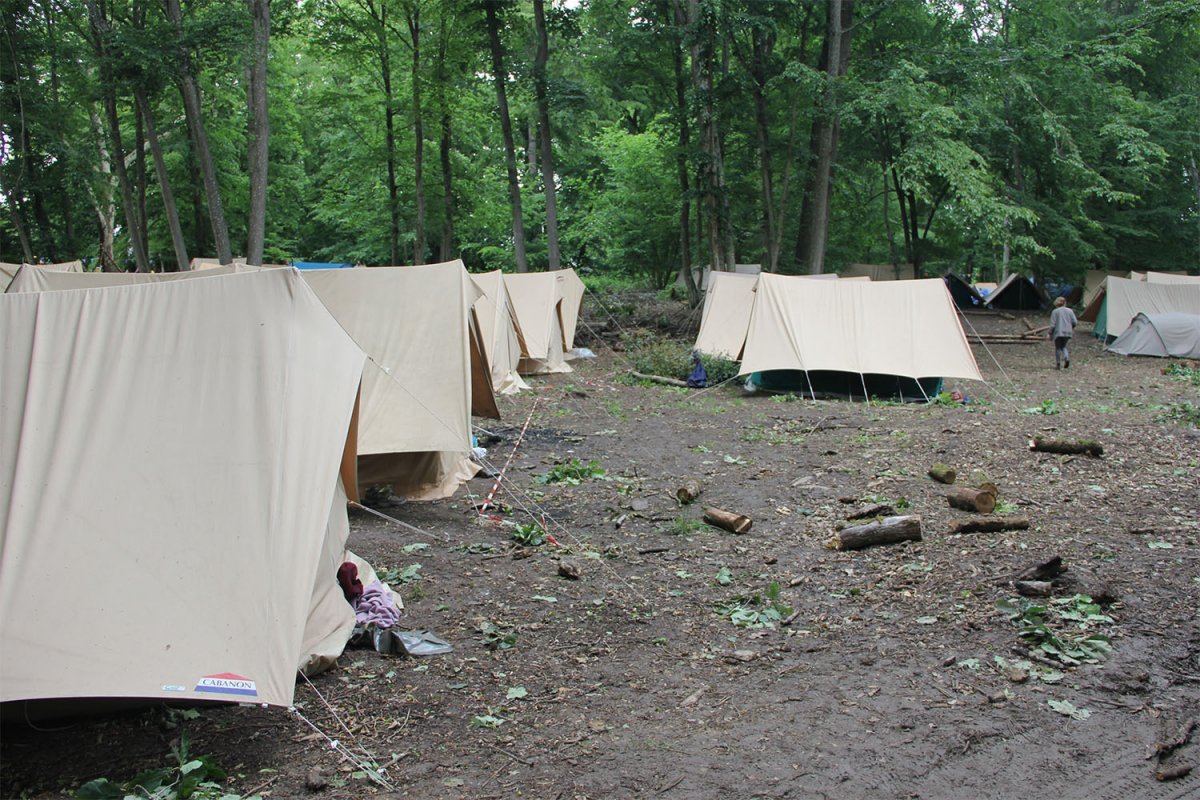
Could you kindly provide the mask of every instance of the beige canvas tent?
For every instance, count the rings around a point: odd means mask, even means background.
[[[572,372],[571,367],[565,363],[565,353],[573,347],[574,326],[578,316],[578,301],[572,297],[582,298],[582,293],[572,281],[570,288],[563,274],[569,271],[526,273],[504,274],[505,287],[517,316],[518,323],[524,338],[525,347],[519,367],[521,375]],[[571,326],[569,338],[567,332],[568,320]],[[569,309],[574,301],[574,312]]]
[[[154,283],[162,283],[231,274],[247,268],[231,266],[214,268],[201,271],[156,273],[112,272],[93,272],[75,273],[53,272],[27,266],[17,272],[7,290],[13,292],[58,291],[72,289],[97,288]]]
[[[732,360],[739,360],[745,339],[754,300],[754,291],[759,275],[718,272],[713,274],[705,295],[700,328],[694,348],[699,352]],[[790,280],[838,280],[837,273],[823,273],[812,275],[778,276]],[[867,278],[860,279],[869,282]]]
[[[358,432],[359,484],[389,484],[397,494],[420,500],[448,497],[479,470],[469,459],[471,446],[471,414],[499,418],[484,348],[472,308],[481,295],[460,260],[436,265],[364,269],[301,270],[300,275],[369,357],[364,371]]]
[[[830,281],[795,281],[786,277],[763,274],[759,279],[743,351],[740,375],[778,371],[849,373],[866,381],[865,376],[896,376],[918,380],[948,377],[982,380],[946,285],[941,279],[884,282]]]
[[[586,289],[584,284],[573,269],[568,268],[547,273],[556,277],[560,281],[562,298],[562,323],[564,342],[564,357],[569,360],[574,358],[575,338],[578,322]]]
[[[506,289],[502,271],[496,270],[490,272],[473,274],[472,278],[483,294],[475,306],[491,372],[493,389],[498,393],[511,394],[530,387],[521,378],[518,372],[521,355],[525,348],[516,315]]]
[[[1080,318],[1086,321],[1094,321],[1094,333],[1103,340],[1120,336],[1138,313],[1149,315],[1172,313],[1200,314],[1200,283],[1158,283],[1111,277],[1105,281],[1105,291],[1093,299],[1093,306],[1098,305],[1098,310],[1090,306]]]
[[[5,291],[10,283],[20,269],[21,265],[19,264],[0,262],[0,291]]]
[[[845,278],[860,277],[866,277],[873,281],[911,280],[915,278],[914,266],[910,264],[902,264],[897,267],[889,264],[848,264],[840,272],[841,277]]]
[[[1155,272],[1151,271],[1145,273],[1145,281],[1149,283],[1184,284],[1200,285],[1200,276],[1177,272]]]
[[[363,354],[294,271],[274,271],[105,289],[4,294],[0,306],[0,545],[0,701],[82,697],[244,701],[286,706],[292,703],[296,670],[339,653],[355,621],[335,578],[348,530],[341,474],[354,455],[349,431],[364,360]]]

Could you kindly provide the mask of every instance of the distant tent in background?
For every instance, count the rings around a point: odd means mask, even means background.
[[[1035,286],[1030,278],[1017,273],[1011,273],[998,287],[987,295],[984,299],[985,307],[993,309],[1018,310],[1036,310],[1044,308],[1047,304],[1044,298],[1044,294]]]
[[[912,280],[915,276],[915,271],[912,264],[902,264],[895,266],[888,264],[848,264],[839,273],[842,278],[867,277],[873,281]]]
[[[1127,328],[1106,349],[1110,352],[1119,354],[1157,357],[1200,358],[1200,314],[1169,313],[1148,315],[1144,313],[1138,313]]]
[[[65,262],[33,264],[31,265],[44,270],[56,272],[75,273],[81,273],[85,271],[81,260],[74,260]]]
[[[521,375],[567,372],[574,371],[566,362],[567,353],[574,348],[574,337],[584,290],[583,284],[572,269],[547,272],[509,273],[504,275],[505,286],[516,315],[526,348],[519,366]]]
[[[700,329],[693,349],[701,353],[733,360],[739,360],[749,324],[754,298],[754,291],[759,275],[719,272],[713,274],[710,284],[705,293]],[[821,281],[839,280],[836,273],[780,276],[788,280]]]
[[[1105,280],[1109,277],[1116,277],[1127,278],[1131,275],[1128,271],[1119,272],[1090,269],[1085,272],[1084,290],[1082,300],[1085,307],[1090,306],[1097,293],[1103,288]]]
[[[317,270],[346,269],[354,267],[351,263],[333,262],[324,262],[304,261],[294,260],[289,265],[301,270]]]
[[[1114,277],[1109,277],[1105,283],[1104,292],[1098,293],[1080,319],[1093,322],[1093,334],[1102,341],[1120,336],[1139,312],[1150,316],[1174,312],[1189,314],[1200,314],[1200,284],[1164,283],[1153,283]]]
[[[6,290],[12,293],[51,291],[160,283],[225,275],[255,269],[231,265],[183,272],[149,273],[123,272],[95,272],[73,273],[50,272],[33,267],[27,267],[20,270]]]
[[[297,668],[311,672],[337,658],[356,624],[336,579],[348,532],[343,485],[354,477],[340,469],[354,454],[349,432],[365,356],[294,271],[258,271],[193,280],[89,290],[0,295],[0,478],[0,597],[0,701],[30,701],[63,698],[145,698],[179,702],[202,700],[292,705]]]
[[[521,355],[525,348],[521,331],[517,322],[516,313],[506,290],[503,273],[499,270],[473,274],[472,278],[483,293],[475,307],[491,371],[492,385],[496,393],[511,394],[530,387],[521,378],[518,372]]]
[[[224,264],[217,258],[193,258],[190,262],[190,269],[193,271],[200,271],[213,269],[233,265],[246,266],[246,259],[242,257],[234,257],[230,263]]]
[[[694,348],[698,352],[731,360],[739,360],[749,324],[754,297],[754,288],[760,276],[721,272],[711,275],[705,295],[700,328]]]
[[[710,276],[713,272],[710,265],[693,267],[693,276],[699,289],[706,290],[711,280]],[[759,275],[762,271],[762,264],[735,264],[733,271],[717,270],[716,274]],[[682,284],[682,276],[676,281]]]
[[[471,461],[471,414],[499,419],[490,373],[473,307],[482,294],[459,260],[442,264],[368,269],[310,270],[299,274],[369,357],[363,374],[358,425],[358,476],[360,485],[387,484],[398,494],[420,501],[448,497],[479,470]]]
[[[955,305],[959,308],[972,308],[983,305],[984,299],[974,287],[954,272],[947,272],[943,277]]]
[[[981,297],[985,298],[998,287],[998,284],[994,282],[979,282],[973,285],[976,290]]]
[[[883,282],[831,281],[798,281],[766,273],[759,278],[739,375],[752,374],[755,385],[801,392],[827,391],[841,394],[895,396],[909,400],[928,399],[939,392],[943,377],[983,380],[944,281],[937,279]]]
[[[1151,272],[1145,272],[1145,281],[1149,283],[1190,284],[1200,284],[1200,276],[1191,275],[1180,272]]]

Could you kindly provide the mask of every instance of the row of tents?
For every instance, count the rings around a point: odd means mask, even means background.
[[[337,568],[347,557],[347,500],[358,499],[360,485],[385,484],[412,498],[446,497],[479,469],[470,460],[472,415],[498,417],[495,393],[521,388],[521,373],[570,370],[564,356],[572,349],[583,285],[571,270],[518,276],[469,275],[460,261],[430,266],[302,271],[229,266],[188,273],[68,273],[36,267],[18,269],[0,305],[0,571],[0,702],[84,697],[251,701],[286,706],[292,702],[296,669],[315,672],[335,661],[354,626],[354,615],[337,582]]]

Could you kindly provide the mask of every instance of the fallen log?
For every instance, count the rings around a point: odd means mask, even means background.
[[[941,463],[938,463],[931,466],[928,471],[928,475],[934,480],[943,484],[952,484],[956,481],[957,473],[953,468]]]
[[[697,498],[701,491],[700,483],[694,479],[689,479],[682,484],[676,491],[676,499],[682,505],[687,505],[693,502]]]
[[[1051,581],[1064,573],[1067,569],[1060,556],[1055,556],[1045,561],[1034,565],[1026,569],[1015,577],[1014,581]]]
[[[883,544],[892,544],[904,541],[920,541],[922,537],[922,521],[919,515],[892,516],[875,522],[846,528],[837,533],[830,543],[830,548],[838,550],[855,550]]]
[[[703,520],[707,523],[736,534],[743,534],[750,530],[753,522],[749,517],[720,509],[709,507],[704,509]]]
[[[1090,440],[1074,440],[1076,441],[1047,439],[1036,435],[1029,443],[1029,449],[1033,451],[1072,455],[1085,454],[1092,457],[1099,457],[1103,455],[1103,447],[1100,443]]]
[[[1012,530],[1024,530],[1030,528],[1030,523],[1027,517],[1010,517],[991,516],[965,520],[952,523],[949,533],[954,534],[985,532],[998,532]]]
[[[1021,335],[1027,338],[1046,338],[1046,334],[1050,331],[1051,326],[1047,325],[1042,327],[1032,328]]]
[[[946,495],[946,499],[951,507],[966,511],[988,514],[994,510],[996,503],[996,496],[990,492],[965,487],[961,487],[953,490]]]
[[[847,520],[856,520],[880,517],[891,516],[895,514],[895,510],[893,506],[889,504],[878,504],[860,510],[847,515]]]
[[[638,379],[665,385],[688,388],[687,381],[661,376],[642,373],[637,371],[631,370],[631,375]]]

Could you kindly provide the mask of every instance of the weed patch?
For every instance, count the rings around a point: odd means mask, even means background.
[[[552,484],[578,485],[585,480],[594,479],[607,479],[606,471],[601,468],[597,459],[585,463],[573,457],[570,461],[554,465],[548,472],[536,475],[533,479],[539,484],[545,485]]]
[[[1021,598],[1012,598],[998,602],[997,606],[1020,631],[1020,635],[1035,651],[1066,666],[1076,666],[1082,663],[1100,663],[1106,659],[1112,648],[1110,638],[1094,631],[1095,627],[1111,624],[1113,620],[1087,595],[1077,594],[1071,597],[1055,599],[1046,604],[1036,604]]]

